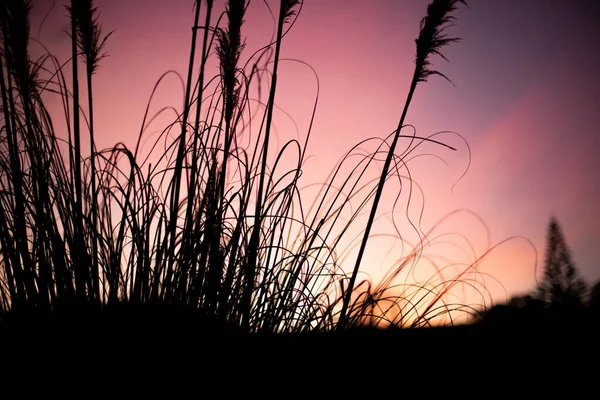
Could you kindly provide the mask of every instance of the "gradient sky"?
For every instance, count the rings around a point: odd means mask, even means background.
[[[406,120],[423,136],[446,129],[460,134],[471,148],[470,168],[460,181],[469,160],[469,151],[459,136],[443,135],[438,138],[457,147],[457,153],[431,146],[425,149],[444,159],[448,165],[433,157],[422,157],[411,162],[410,171],[424,192],[424,214],[420,227],[426,232],[455,209],[465,209],[477,215],[485,225],[466,211],[446,220],[440,230],[466,235],[480,255],[490,246],[512,236],[524,236],[537,248],[538,276],[543,262],[546,228],[551,215],[555,215],[561,224],[578,270],[590,283],[600,278],[600,180],[596,175],[600,168],[600,109],[600,80],[594,75],[600,60],[599,3],[595,0],[473,0],[456,12],[457,22],[447,33],[463,38],[443,51],[450,63],[433,58],[434,66],[451,79],[452,84],[436,76],[418,87]],[[308,152],[312,155],[306,167],[305,182],[323,181],[335,162],[354,144],[369,137],[384,137],[396,128],[413,72],[414,42],[427,6],[427,0],[306,0],[298,20],[283,43],[282,57],[304,61],[316,70],[320,84],[319,102]],[[103,60],[95,79],[97,146],[104,148],[121,141],[133,146],[153,84],[167,70],[186,72],[193,14],[193,0],[96,0],[105,32],[115,30],[108,45],[110,56]],[[514,238],[492,252],[482,268],[504,285],[509,295],[522,293],[534,287],[536,255],[528,241]],[[276,103],[293,117],[301,136],[306,132],[317,87],[311,70],[292,60],[281,64]],[[32,32],[56,55],[68,54],[67,18],[59,0],[38,33],[39,22],[54,3],[50,0],[36,0]],[[252,0],[242,32],[247,37],[246,56],[268,41],[275,28],[263,1]],[[155,110],[168,105],[181,109],[183,91],[181,83],[171,75],[160,88]],[[285,117],[275,122],[282,140],[297,135]],[[367,271],[377,277],[387,267],[380,267]],[[380,248],[372,248],[373,258]],[[275,13],[278,6],[269,1]]]

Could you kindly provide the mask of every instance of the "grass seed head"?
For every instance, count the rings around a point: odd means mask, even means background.
[[[447,61],[447,59],[441,52],[442,47],[453,42],[460,40],[459,38],[448,37],[444,30],[456,19],[451,13],[457,9],[459,3],[468,4],[463,0],[433,0],[429,5],[427,9],[427,15],[420,21],[420,32],[416,42],[416,56],[417,82],[426,82],[430,75],[438,75],[449,80],[445,75],[436,70],[430,69],[431,64],[429,57],[433,54],[438,55]]]

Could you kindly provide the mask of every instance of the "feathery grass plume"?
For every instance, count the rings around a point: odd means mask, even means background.
[[[11,71],[17,87],[22,95],[28,99],[33,89],[37,76],[37,69],[33,65],[29,58],[28,47],[30,32],[29,16],[31,11],[31,0],[5,0],[3,8],[4,19],[3,26],[5,45],[5,56],[11,63]]]
[[[296,7],[299,3],[300,5],[300,0],[286,0],[281,2],[281,6],[283,10],[282,12],[283,16],[283,23],[290,23],[291,18],[297,15],[298,11]]]
[[[426,82],[429,76],[434,75],[438,75],[450,81],[446,76],[437,70],[430,69],[431,63],[429,59],[430,55],[437,55],[448,61],[441,51],[442,47],[460,40],[460,38],[452,37],[448,37],[444,32],[457,18],[450,14],[456,10],[458,3],[468,4],[463,0],[435,0],[427,7],[427,15],[420,21],[420,33],[416,41],[415,75],[417,76],[417,82]]]
[[[347,313],[357,276],[379,203],[401,130],[414,92],[419,82],[425,82],[430,75],[439,75],[447,79],[443,74],[436,70],[430,69],[431,64],[429,58],[433,53],[445,58],[441,52],[443,46],[458,40],[457,38],[448,38],[444,33],[445,28],[456,18],[449,14],[456,10],[459,2],[466,5],[465,0],[434,0],[428,5],[427,14],[420,23],[420,32],[416,42],[416,50],[415,69],[409,91],[400,120],[388,152],[380,178],[356,261],[344,298],[337,329],[344,329],[347,321]]]
[[[238,63],[241,53],[245,46],[245,41],[242,41],[241,34],[241,28],[244,22],[244,15],[247,7],[246,0],[229,0],[226,4],[226,14],[228,18],[228,26],[227,31],[217,28],[217,54],[220,62],[221,78],[224,90],[224,94],[225,110],[224,114],[226,122],[230,122],[239,99],[240,88],[236,76],[238,69]]]
[[[90,232],[92,243],[92,248],[91,250],[92,258],[91,285],[90,289],[95,301],[99,301],[100,292],[99,287],[98,245],[97,224],[98,217],[97,213],[98,209],[96,191],[96,177],[94,128],[93,105],[93,93],[92,76],[98,69],[100,60],[108,55],[104,50],[107,39],[111,36],[114,31],[112,31],[103,37],[101,27],[98,22],[98,9],[94,7],[93,0],[80,0],[75,3],[74,15],[76,20],[77,30],[77,45],[86,65],[86,78],[88,93],[88,103],[90,147],[90,159],[91,169],[90,173],[91,183],[91,227]]]
[[[77,28],[77,43],[80,53],[83,57],[89,74],[94,74],[97,70],[99,66],[99,62],[109,54],[105,49],[106,43],[108,39],[114,32],[114,30],[103,36],[101,26],[98,21],[99,13],[97,7],[94,7],[94,0],[78,0],[75,4],[75,13]]]

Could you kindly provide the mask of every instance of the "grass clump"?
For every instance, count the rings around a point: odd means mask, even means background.
[[[362,325],[425,326],[442,315],[472,310],[468,305],[445,303],[445,297],[460,281],[472,284],[466,274],[471,265],[457,276],[420,283],[395,283],[395,278],[418,263],[424,240],[379,284],[357,279],[386,181],[392,177],[411,180],[399,173],[412,153],[425,142],[452,148],[432,137],[400,134],[416,86],[434,75],[446,76],[432,68],[431,56],[442,55],[442,48],[458,39],[446,37],[445,30],[461,0],[435,0],[429,5],[416,42],[415,72],[397,129],[372,152],[355,163],[356,147],[340,162],[310,207],[304,205],[300,182],[310,130],[304,143],[292,139],[273,152],[272,132],[281,46],[285,35],[302,12],[302,0],[280,0],[273,40],[241,64],[245,44],[243,26],[248,0],[227,0],[221,14],[212,0],[195,1],[191,45],[182,113],[159,133],[147,155],[142,152],[146,134],[142,129],[133,150],[121,143],[104,150],[95,149],[93,79],[112,32],[103,35],[93,1],[71,1],[67,14],[71,21],[71,59],[63,65],[49,53],[35,62],[28,57],[29,0],[8,0],[0,6],[2,36],[0,59],[2,103],[2,134],[0,158],[0,250],[0,311],[33,310],[43,313],[72,308],[89,312],[124,304],[134,311],[143,306],[198,311],[202,316],[248,332],[291,332],[330,331]],[[341,267],[339,247],[365,209],[370,212],[354,267],[349,277]],[[56,132],[41,96],[56,95],[63,101],[68,130],[65,138]],[[85,65],[87,105],[80,104],[78,65]],[[365,178],[383,153],[386,159],[377,182]],[[87,129],[90,145],[87,156],[80,141]],[[400,156],[395,152],[400,138],[410,143]],[[268,92],[258,90],[259,98],[253,98],[254,90],[267,84]],[[157,117],[145,115],[142,126]],[[219,72],[210,76],[214,62]],[[69,65],[72,77],[65,77]],[[350,165],[350,174],[341,172]]]

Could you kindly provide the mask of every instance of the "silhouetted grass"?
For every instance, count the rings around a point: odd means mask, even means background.
[[[214,18],[213,1],[196,1],[183,111],[156,137],[147,154],[143,153],[147,133],[143,127],[133,150],[121,143],[98,152],[94,144],[93,83],[109,35],[103,35],[92,0],[70,2],[72,48],[70,81],[65,75],[67,66],[50,55],[31,61],[28,51],[30,1],[8,0],[0,6],[2,37],[0,63],[3,118],[0,159],[0,246],[3,258],[0,268],[0,312],[82,315],[125,307],[126,315],[143,314],[142,310],[180,310],[244,332],[280,333],[319,332],[363,326],[425,327],[437,320],[452,323],[454,313],[473,314],[473,306],[445,299],[458,283],[480,289],[473,264],[448,278],[440,267],[437,275],[427,282],[396,281],[418,267],[426,237],[379,283],[357,279],[385,183],[390,178],[412,182],[409,172],[400,172],[423,142],[454,149],[430,136],[403,135],[404,121],[416,85],[441,72],[431,69],[431,55],[442,55],[442,47],[457,40],[443,33],[460,0],[434,0],[429,7],[416,42],[415,72],[397,129],[387,138],[378,138],[377,150],[356,160],[357,146],[350,150],[329,177],[310,207],[303,203],[300,181],[311,131],[306,132],[306,141],[290,140],[273,152],[271,131],[277,90],[278,65],[285,35],[300,14],[303,1],[280,0],[275,39],[240,64],[245,42],[242,32],[247,0],[226,0],[226,11]],[[364,211],[370,212],[358,255],[350,277],[342,270],[339,255],[347,251],[341,247]],[[58,136],[40,95],[53,93],[63,101],[69,137]],[[86,68],[87,105],[80,105],[77,68],[82,59]],[[386,158],[378,182],[366,178],[384,154]],[[91,151],[84,157],[80,139],[87,128]],[[267,98],[251,98],[252,89],[267,85]],[[400,138],[409,142],[402,155],[394,152]],[[217,76],[206,76],[215,61],[220,68]],[[147,112],[141,126],[146,127],[154,117]]]

